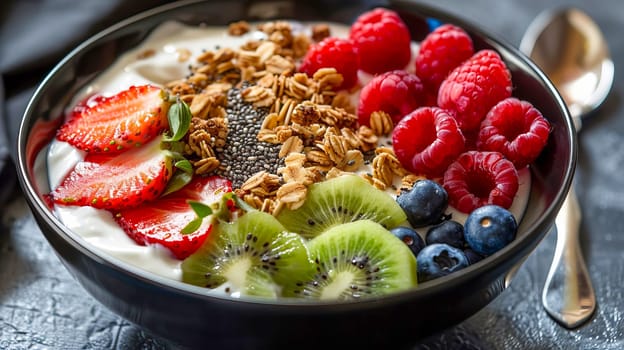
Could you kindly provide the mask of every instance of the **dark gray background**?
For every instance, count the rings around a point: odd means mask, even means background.
[[[578,6],[594,17],[605,32],[616,66],[616,78],[613,92],[600,111],[585,123],[579,142],[580,148],[576,186],[584,216],[581,240],[597,294],[598,309],[591,322],[576,330],[565,330],[547,316],[540,303],[541,290],[554,249],[554,234],[549,234],[523,266],[511,286],[490,305],[460,325],[413,345],[416,349],[624,349],[624,220],[624,165],[624,107],[622,103],[624,76],[620,63],[624,62],[624,43],[621,39],[624,21],[624,3],[620,0],[584,1],[530,1],[504,2],[497,0],[454,1],[450,0],[424,0],[420,2],[441,8],[482,26],[499,38],[517,46],[526,27],[541,10],[566,5]],[[0,179],[0,188],[10,196],[2,208],[2,229],[0,233],[0,349],[125,349],[129,348],[168,349],[176,347],[152,337],[108,311],[89,296],[65,270],[38,229],[22,197],[5,168]],[[61,27],[43,31],[40,35],[64,35],[65,44],[47,47],[28,47],[28,40],[22,40],[19,47],[7,28],[23,26],[20,31],[35,31],[28,23],[21,24],[19,16],[37,14],[49,19],[55,16],[54,11],[62,11],[62,7],[45,5],[51,1],[27,1],[5,2],[0,7],[0,110],[6,121],[9,140],[13,140],[17,123],[34,84],[44,72],[87,33],[104,27],[107,23],[83,17],[73,17]],[[108,5],[100,1],[59,1],[67,6],[90,6],[92,17],[105,14],[109,21],[131,15],[147,5]],[[55,53],[45,56],[51,62],[29,61],[23,57],[37,58],[37,49]],[[64,28],[73,23],[84,26],[89,19],[93,22],[83,33]],[[13,141],[0,143],[0,157],[10,151]]]

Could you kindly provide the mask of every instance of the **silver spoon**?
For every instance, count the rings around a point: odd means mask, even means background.
[[[608,95],[614,79],[614,66],[605,40],[599,28],[590,17],[578,9],[568,8],[561,10],[543,12],[531,23],[520,44],[520,50],[529,56],[548,76],[561,94],[567,105],[574,122],[577,132],[581,129],[583,117],[598,108]],[[556,218],[557,238],[555,253],[542,294],[542,303],[549,315],[568,329],[580,326],[592,316],[596,306],[595,294],[579,244],[579,229],[581,213],[577,198],[572,186]]]

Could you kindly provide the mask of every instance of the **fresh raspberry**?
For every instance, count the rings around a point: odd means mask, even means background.
[[[411,57],[411,39],[409,31],[407,27],[397,13],[391,10],[382,8],[377,8],[360,15],[352,25],[350,31],[350,37],[354,44],[358,53],[360,60],[360,68],[364,71],[373,74],[378,74],[392,70],[405,68]]]
[[[521,169],[535,160],[542,150],[547,142],[550,130],[550,124],[534,106],[526,101],[522,101],[512,97],[504,100],[495,105],[486,116],[481,125],[476,148],[486,151],[497,151],[501,153],[508,159],[513,162],[517,169]]]
[[[415,61],[416,73],[424,83],[428,90],[437,93],[439,87],[442,82],[450,72],[464,61],[470,58],[474,53],[472,40],[468,34],[461,28],[450,24],[446,24],[437,28],[432,32],[428,34],[422,42]]]
[[[448,168],[444,174],[443,185],[449,196],[449,204],[461,212],[468,213],[479,207],[489,204],[495,204],[507,209],[511,206],[519,186],[518,181],[518,173],[512,162],[508,160],[499,152],[467,151],[459,156]]]
[[[467,132],[478,130],[481,122],[487,113],[495,104],[504,99],[511,96],[512,88],[511,75],[505,64],[497,53],[491,50],[481,50],[452,71],[442,83],[439,90],[438,103],[439,107],[449,110],[456,118],[461,129]]]
[[[420,80],[415,74],[402,70],[394,70],[382,74],[375,77],[364,86],[360,93],[358,107],[358,116],[360,125],[369,125],[370,114],[377,111],[384,111],[390,115],[395,124],[406,115],[422,105],[424,101],[423,86]]]
[[[334,37],[327,37],[320,42],[311,46],[303,59],[299,70],[312,77],[316,71],[322,68],[335,68],[338,73],[342,74],[343,81],[339,88],[346,89],[353,87],[356,83],[358,78],[357,75],[359,65],[358,56],[356,53],[355,48],[351,41]]]
[[[405,168],[416,174],[422,174],[432,178],[442,175],[447,167],[464,151],[464,138],[454,118],[445,111],[436,107],[421,107],[411,113],[401,120],[395,127],[392,134],[392,139],[394,151],[398,159]]]

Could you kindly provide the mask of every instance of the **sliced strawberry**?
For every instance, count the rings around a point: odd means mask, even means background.
[[[132,207],[156,198],[163,192],[172,174],[172,159],[170,153],[160,149],[161,138],[152,141],[143,147],[130,150],[114,157],[110,156],[90,156],[78,164],[55,190],[50,194],[53,201],[58,204],[82,206],[90,206],[102,209],[118,209]]]
[[[124,210],[114,213],[115,219],[128,235],[140,245],[155,244],[161,244],[167,248],[179,259],[184,259],[200,247],[211,230],[210,220],[205,219],[203,224],[195,232],[188,234],[181,234],[182,229],[197,217],[188,203],[189,200],[210,204],[219,200],[222,194],[231,191],[230,181],[213,175],[213,177],[195,177],[191,182],[181,189],[138,207]]]
[[[108,97],[96,95],[77,105],[71,112],[68,121],[59,128],[57,139],[65,141],[78,148],[87,152],[108,153],[119,153],[125,150],[147,143],[161,133],[168,127],[167,112],[167,103],[164,97],[164,92],[158,87],[150,85],[133,86],[115,95]]]

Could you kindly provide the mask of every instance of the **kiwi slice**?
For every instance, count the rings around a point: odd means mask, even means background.
[[[400,240],[380,225],[370,220],[362,220],[356,222],[338,225],[313,239],[308,242],[309,253],[315,264],[316,270],[313,274],[290,285],[284,291],[285,295],[309,299],[332,300],[348,300],[383,295],[417,286],[417,278],[416,259],[408,247]]]
[[[225,292],[268,297],[275,297],[281,294],[281,285],[300,275],[309,273],[313,266],[303,239],[297,234],[289,232],[271,215],[260,211],[250,211],[232,223],[221,222],[217,224],[202,246],[197,251],[182,262],[182,280],[188,283],[209,288],[215,288],[226,284]]]
[[[308,239],[315,237],[332,227],[336,225],[366,219],[374,221],[388,229],[394,228],[406,220],[406,215],[402,209],[391,196],[369,184],[366,180],[356,175],[344,175],[322,182],[313,184],[308,187],[308,192],[304,205],[294,210],[285,208],[278,214],[277,219],[290,231],[295,232]]]

